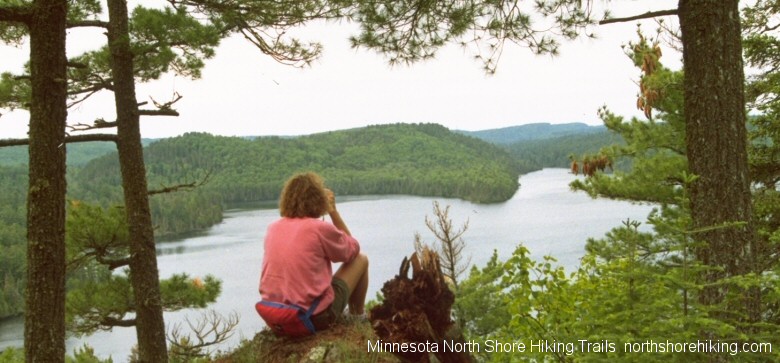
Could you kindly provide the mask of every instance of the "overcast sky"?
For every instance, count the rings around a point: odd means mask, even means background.
[[[302,32],[304,39],[322,42],[324,55],[309,68],[300,69],[278,64],[239,37],[224,40],[218,49],[216,57],[208,61],[201,79],[192,81],[182,77],[168,76],[156,82],[138,87],[138,100],[168,101],[175,91],[184,96],[175,106],[181,117],[147,117],[142,120],[142,136],[152,138],[175,136],[190,131],[200,131],[223,135],[297,135],[357,127],[373,124],[435,122],[452,129],[477,130],[540,122],[560,123],[577,122],[599,125],[596,110],[604,104],[618,114],[629,116],[641,114],[634,108],[639,74],[619,46],[636,39],[636,22],[594,27],[598,39],[580,39],[563,44],[558,57],[536,56],[524,48],[509,44],[500,61],[497,73],[491,76],[485,75],[472,50],[453,45],[439,50],[434,60],[407,66],[389,66],[385,58],[365,49],[351,50],[347,37],[356,31],[350,24],[318,24]],[[69,122],[91,122],[98,117],[114,119],[112,94],[105,93],[69,111]],[[677,0],[622,1],[608,3],[614,17],[620,17],[677,7]],[[0,138],[25,137],[29,115],[24,111],[2,112],[0,119]],[[19,72],[30,51],[26,48],[0,47],[0,71]],[[69,35],[69,55],[74,55],[104,38],[97,29],[72,31]],[[680,68],[680,55],[665,48],[663,63],[674,68]],[[643,29],[652,34],[656,27],[653,22],[644,22]]]

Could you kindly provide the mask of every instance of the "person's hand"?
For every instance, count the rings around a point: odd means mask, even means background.
[[[337,212],[336,207],[335,196],[332,190],[326,188],[325,191],[328,204],[328,208],[327,212],[336,228],[342,231],[346,234],[351,236],[351,234],[345,223],[339,213]]]
[[[336,211],[336,207],[335,196],[332,190],[326,188],[325,190],[328,203],[328,208],[327,213],[331,213]]]

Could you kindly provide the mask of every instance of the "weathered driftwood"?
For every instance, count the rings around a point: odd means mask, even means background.
[[[432,353],[441,362],[473,362],[473,358],[466,352],[455,352],[443,348],[445,339],[451,347],[453,342],[464,343],[463,336],[451,318],[451,308],[455,298],[442,274],[437,254],[427,248],[412,255],[411,259],[404,258],[398,275],[385,283],[382,289],[384,300],[382,304],[371,309],[369,318],[378,337],[384,343],[415,343],[418,347],[428,342],[430,348],[434,342],[438,352],[402,351],[392,351],[396,356],[407,362],[430,362]],[[408,279],[408,271],[411,265],[413,278]]]

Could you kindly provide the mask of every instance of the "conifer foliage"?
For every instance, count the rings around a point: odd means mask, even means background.
[[[572,355],[552,352],[558,361],[636,360],[641,361],[774,361],[778,355],[766,345],[776,347],[780,321],[777,316],[778,297],[777,208],[777,170],[775,116],[771,111],[776,104],[768,89],[774,70],[765,71],[748,84],[764,113],[750,120],[751,205],[756,216],[751,220],[757,232],[748,244],[749,254],[734,256],[749,271],[736,273],[710,255],[729,251],[712,249],[711,241],[702,237],[702,232],[746,227],[744,221],[726,222],[702,227],[694,223],[692,197],[693,186],[700,177],[689,168],[684,111],[684,74],[666,68],[658,61],[657,40],[640,32],[638,41],[628,45],[627,53],[642,73],[638,106],[648,118],[627,121],[604,108],[599,112],[607,128],[621,135],[626,144],[602,149],[598,156],[612,159],[631,158],[632,169],[610,173],[598,172],[572,183],[572,187],[594,196],[653,203],[657,206],[645,222],[627,220],[604,237],[588,241],[585,255],[578,269],[568,275],[546,256],[540,263],[532,260],[522,245],[505,263],[494,258],[482,269],[472,268],[470,278],[463,282],[456,313],[466,317],[466,330],[474,337],[497,336],[506,339],[532,339],[562,342],[578,342],[581,338],[596,345],[577,345]],[[678,354],[633,354],[630,349],[633,343],[653,341],[699,341],[704,338],[723,344],[719,349]],[[766,52],[766,31],[771,28],[765,21],[757,28],[748,26],[747,54],[763,56],[750,59],[757,64],[774,52]],[[479,316],[478,305],[507,306]],[[760,351],[742,350],[754,343],[765,343]],[[550,359],[549,353],[531,357],[540,360]],[[766,9],[767,4],[759,2],[757,6]],[[653,110],[645,111],[649,102]],[[761,35],[755,40],[756,28]]]
[[[89,334],[99,330],[110,330],[114,327],[124,327],[133,326],[137,323],[133,317],[135,312],[134,292],[129,279],[130,247],[129,230],[122,207],[105,208],[74,200],[69,203],[67,228],[69,287],[66,307],[69,331],[79,334]],[[190,277],[185,274],[177,274],[161,281],[162,308],[166,311],[173,311],[185,308],[202,308],[215,301],[221,289],[221,283],[212,276],[198,277]],[[114,271],[124,271],[121,274]]]

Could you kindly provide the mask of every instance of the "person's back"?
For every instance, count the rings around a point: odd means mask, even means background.
[[[340,262],[351,261],[359,252],[359,244],[355,239],[339,230],[329,223],[315,218],[283,218],[269,225],[265,245],[260,290],[263,300],[278,301],[288,304],[296,304],[307,309],[315,298],[322,296],[321,307],[315,314],[325,309],[333,300],[334,290],[330,288],[332,272],[331,262]]]
[[[280,200],[281,219],[269,225],[264,244],[265,248],[259,289],[263,302],[258,304],[258,311],[267,323],[273,317],[263,316],[260,305],[267,302],[262,309],[266,315],[273,313],[271,306],[293,305],[308,313],[317,331],[326,328],[338,319],[348,302],[351,314],[364,315],[364,306],[368,282],[368,258],[360,252],[359,243],[351,234],[336,208],[334,194],[325,188],[321,178],[312,172],[293,176],[285,185]],[[332,277],[331,262],[344,262]],[[318,218],[326,213],[331,217],[332,224]],[[313,304],[318,304],[312,311],[308,311]]]

